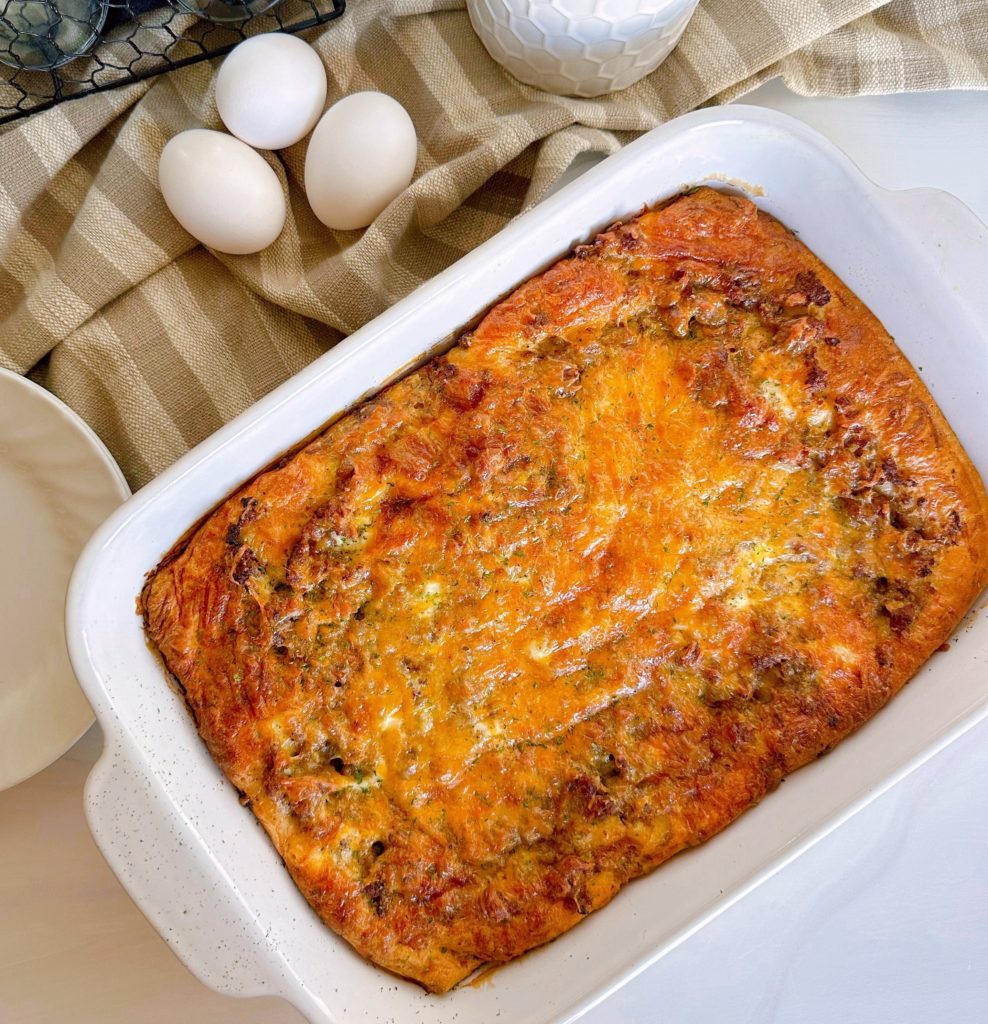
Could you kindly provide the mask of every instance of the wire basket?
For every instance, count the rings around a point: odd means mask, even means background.
[[[248,36],[270,31],[297,32],[332,20],[343,14],[346,0],[205,0],[173,0],[167,5],[158,0],[0,0],[0,91],[0,125],[73,98],[118,87],[226,53]]]

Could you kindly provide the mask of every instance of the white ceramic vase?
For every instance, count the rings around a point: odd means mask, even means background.
[[[522,82],[561,95],[594,97],[626,88],[656,68],[675,47],[699,0],[466,0],[472,25],[491,56]]]

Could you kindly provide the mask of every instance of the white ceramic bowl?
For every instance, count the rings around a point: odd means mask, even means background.
[[[43,388],[14,373],[0,369],[0,671],[0,790],[36,774],[63,754],[93,722],[93,713],[74,677],[66,652],[63,611],[68,583],[76,559],[95,529],[130,493],[121,472],[98,437],[74,412]]]
[[[467,0],[469,19],[483,44],[494,59],[523,83],[560,95],[594,97],[625,89],[658,67],[675,47],[697,5],[698,0]]]
[[[421,359],[424,348],[439,349],[508,290],[604,227],[692,184],[704,182],[748,191],[790,227],[854,289],[884,323],[921,373],[983,475],[988,476],[983,404],[988,390],[988,299],[982,279],[988,256],[988,230],[955,199],[934,190],[891,193],[872,185],[837,149],[799,121],[759,108],[735,106],[696,112],[656,129],[589,171],[342,343],[207,440],[135,496],[95,536],[77,566],[68,603],[68,634],[73,664],[106,734],[106,749],[87,782],[87,814],[97,842],[133,898],[189,967],[205,982],[228,994],[281,994],[317,1024],[395,1020],[434,1024],[503,1020],[518,1024],[570,1021],[696,930],[988,712],[988,616],[972,612],[952,641],[885,710],[828,756],[794,774],[783,787],[718,836],[627,887],[607,906],[560,939],[497,972],[484,984],[436,998],[365,963],[316,918],[297,891],[262,830],[211,761],[183,704],[145,643],[133,602],[145,575],[181,533],[233,489],[329,418]]]

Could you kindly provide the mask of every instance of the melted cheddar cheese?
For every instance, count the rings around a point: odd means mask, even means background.
[[[748,201],[703,189],[610,230],[508,297],[453,349],[364,404],[223,503],[155,570],[142,595],[147,631],[181,685],[211,752],[265,826],[300,888],[322,918],[368,958],[443,992],[485,962],[502,962],[554,937],[609,900],[623,884],[722,828],[796,768],[829,748],[878,709],[946,638],[987,580],[988,504],[983,487],[926,390],[872,315],[803,245]]]

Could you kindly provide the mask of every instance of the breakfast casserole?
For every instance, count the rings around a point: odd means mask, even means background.
[[[624,884],[713,835],[776,787],[785,775],[828,750],[877,711],[947,639],[988,579],[988,498],[979,477],[921,381],[874,316],[793,234],[746,199],[702,187],[612,228],[514,291],[447,352],[365,402],[231,496],[178,543],[146,581],[141,602],[148,637],[179,684],[211,754],[263,825],[304,896],[323,920],[365,957],[436,992],[446,991],[484,964],[504,962],[559,935],[610,900]]]

